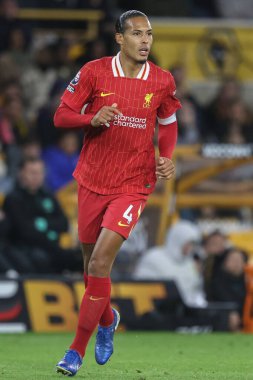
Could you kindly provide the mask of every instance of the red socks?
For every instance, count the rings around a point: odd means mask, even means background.
[[[104,327],[108,327],[109,326],[113,323],[114,317],[114,315],[111,307],[110,298],[107,304],[103,313],[102,314],[99,322],[100,326]]]
[[[106,327],[110,326],[113,322],[114,317],[111,306],[110,302],[110,298],[109,301],[100,319],[99,324],[104,327]],[[87,288],[88,282],[88,276],[85,272],[84,274],[84,278],[85,288]]]
[[[89,340],[99,321],[105,309],[110,302],[111,281],[110,278],[103,278],[88,276],[88,285],[85,292],[80,308],[78,325],[75,338],[70,348],[75,350],[83,357]]]

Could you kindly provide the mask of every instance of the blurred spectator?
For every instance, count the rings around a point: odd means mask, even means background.
[[[3,129],[2,125],[5,125],[5,129],[8,125],[8,130],[12,137],[8,142],[15,141],[18,145],[25,141],[25,139],[29,136],[31,129],[25,114],[25,109],[21,98],[15,97],[6,97],[3,101],[1,116],[0,125],[0,129]]]
[[[18,64],[19,68],[21,72],[26,68],[29,63],[31,58],[29,49],[31,43],[30,39],[29,41],[25,32],[20,26],[16,26],[9,31],[8,42],[8,47],[7,45],[8,53],[16,64]]]
[[[46,184],[49,189],[54,192],[66,185],[73,180],[72,174],[76,166],[78,160],[80,148],[78,136],[76,132],[70,131],[64,131],[59,136],[57,145],[46,148],[42,153],[42,157],[45,163],[46,171]]]
[[[169,68],[169,70],[173,75],[176,85],[176,93],[178,98],[188,98],[194,101],[194,99],[190,93],[189,88],[187,81],[187,73],[185,65],[180,63],[178,63]]]
[[[44,178],[44,165],[42,160],[37,158],[25,158],[21,165],[18,182],[15,188],[11,193],[7,195],[4,201],[3,209],[10,223],[10,228],[9,237],[11,244],[11,249],[9,253],[8,259],[12,261],[13,267],[18,273],[61,273],[66,268],[74,269],[78,259],[72,252],[62,249],[59,244],[60,234],[68,230],[68,221],[61,208],[54,196],[43,188]]]
[[[192,144],[200,142],[200,135],[202,115],[202,110],[194,97],[191,93],[188,86],[187,80],[187,76],[186,67],[182,64],[177,64],[170,68],[171,73],[172,73],[176,84],[177,92],[177,97],[181,100],[182,108],[177,112],[178,128],[178,144]]]
[[[86,47],[86,51],[85,60],[84,62],[87,62],[93,60],[98,59],[102,57],[107,55],[107,49],[105,41],[101,38],[94,40],[87,43],[85,47]]]
[[[6,99],[14,100],[19,99],[17,100],[22,99],[22,89],[20,84],[18,80],[8,80],[10,81],[6,81],[2,86],[1,96],[0,101],[0,107],[2,107],[5,100]]]
[[[17,0],[0,0],[0,52],[5,51],[10,47],[9,43],[11,39],[10,35],[14,32],[12,31],[19,29],[27,42],[30,40],[31,32],[29,26],[25,22],[18,19],[19,5]]]
[[[1,92],[0,97],[2,98],[4,94],[2,92],[6,85],[6,83],[12,82],[19,83],[20,75],[20,70],[18,66],[14,61],[10,55],[6,53],[2,53],[4,54],[0,54],[0,80]]]
[[[242,320],[243,310],[246,294],[245,273],[244,269],[247,262],[247,255],[240,249],[233,247],[226,250],[225,251],[222,256],[222,261],[219,268],[217,268],[213,275],[208,291],[208,301],[229,302],[233,302],[237,304],[237,308],[233,311],[231,311],[229,318],[229,327],[231,331],[239,331],[242,327]]]
[[[214,230],[204,237],[202,245],[204,252],[205,259],[204,266],[204,271],[205,287],[207,296],[209,296],[208,292],[210,287],[210,284],[213,278],[215,272],[220,268],[222,260],[223,260],[223,256],[227,248],[231,245],[226,235],[222,231],[218,230]]]
[[[38,114],[36,118],[35,125],[35,131],[41,144],[43,148],[45,148],[56,143],[58,136],[63,132],[57,130],[54,126],[53,121],[53,117],[56,110],[60,102],[60,98],[63,92],[67,85],[64,80],[58,79],[54,83],[51,89],[47,100],[45,104],[38,110]]]
[[[224,126],[223,131],[224,135],[221,142],[236,144],[253,143],[253,135],[252,131],[253,125],[252,115],[250,113],[248,109],[242,100],[238,99],[231,102],[229,106],[229,113],[227,122]]]
[[[197,114],[194,106],[192,102],[186,99],[180,99],[182,106],[182,108],[177,112],[178,130],[178,143],[181,144],[195,144],[200,142],[200,134],[198,128],[197,118]]]
[[[217,257],[224,253],[224,251],[228,248],[230,244],[228,239],[226,235],[220,230],[214,230],[204,237],[203,242],[202,244],[205,252],[206,257]]]
[[[4,194],[8,193],[13,189],[21,161],[27,158],[40,158],[42,151],[40,142],[36,138],[31,135],[26,138],[23,142],[17,145],[12,144],[2,152],[2,158],[0,149],[0,192],[4,193]]]
[[[108,55],[108,51],[107,46],[105,41],[101,36],[100,38],[93,40],[90,41],[84,44],[79,46],[80,54],[76,57],[75,62],[78,66],[79,68],[84,64],[90,61],[95,60]],[[76,49],[77,45],[75,48]]]
[[[122,245],[115,261],[112,272],[112,279],[118,281],[128,280],[131,279],[138,261],[144,255],[148,248],[148,233],[144,217],[141,217],[129,237]]]
[[[38,139],[34,137],[31,136],[31,137],[24,141],[24,142],[21,146],[21,155],[23,159],[30,158],[40,158],[42,153],[42,150],[41,145]]]
[[[7,174],[11,177],[15,177],[17,169],[18,164],[20,160],[20,145],[26,140],[30,133],[31,129],[28,123],[26,118],[25,111],[22,100],[19,95],[19,87],[13,84],[9,84],[4,90],[2,102],[2,105],[0,109],[0,139],[2,143],[2,150],[5,156],[5,162],[7,166]]]
[[[203,288],[203,280],[198,263],[195,261],[194,256],[196,245],[201,241],[201,233],[194,223],[182,220],[173,225],[168,232],[164,246],[152,248],[146,252],[137,264],[134,274],[134,279],[149,280],[174,280],[186,305],[191,306],[204,306],[206,303]]]
[[[70,53],[69,55],[71,45],[70,41],[66,38],[59,37],[54,40],[53,40],[49,46],[51,50],[52,56],[52,66],[57,70],[59,78],[66,81],[67,84],[70,78],[71,78],[73,73],[72,69],[73,64],[71,58]],[[75,70],[74,66],[73,70]]]
[[[54,67],[53,60],[53,54],[49,44],[46,43],[42,46],[38,46],[35,54],[34,61],[26,69],[23,73],[21,82],[22,84],[23,92],[29,120],[34,121],[36,117],[38,110],[47,102],[50,91],[57,78],[57,71]]]
[[[208,139],[210,137],[216,141],[220,143],[242,144],[247,143],[252,143],[253,141],[252,126],[253,128],[253,121],[251,113],[238,94],[234,96],[231,92],[231,99],[227,99],[223,98],[220,105],[216,105],[213,110],[209,109],[212,113],[207,112],[207,117],[211,116],[207,125],[207,130],[211,130],[211,125],[213,125],[213,131],[209,133]]]
[[[231,105],[232,103],[241,99],[241,89],[239,83],[233,78],[229,78],[224,81],[219,90],[216,96],[209,105],[205,108],[205,119],[203,125],[202,132],[203,140],[206,142],[223,142],[226,135],[226,127],[227,123],[231,116],[230,115]]]

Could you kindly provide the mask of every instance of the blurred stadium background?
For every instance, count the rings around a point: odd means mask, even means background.
[[[211,0],[207,2],[196,0],[117,1],[113,0],[0,0],[0,226],[0,331],[73,331],[83,290],[80,255],[77,238],[77,220],[76,185],[71,178],[71,172],[76,162],[82,142],[82,131],[64,133],[54,130],[53,115],[65,87],[84,63],[117,52],[113,36],[115,18],[127,9],[140,9],[149,16],[154,30],[154,43],[150,59],[173,73],[177,86],[177,95],[183,107],[178,113],[179,137],[174,157],[177,173],[173,181],[158,184],[136,229],[120,252],[113,271],[113,300],[123,313],[122,328],[136,329],[143,328],[150,329],[157,320],[159,328],[181,331],[253,331],[253,111],[253,0]],[[30,217],[16,202],[13,216],[10,196],[21,176],[20,163],[24,157],[41,157],[45,168],[45,185],[57,200],[65,215],[57,214],[62,227],[49,229],[51,212],[41,214],[37,209]],[[174,247],[168,243],[173,226],[180,224],[183,219],[199,232],[193,248],[180,262],[173,255]],[[144,270],[141,274],[139,268],[145,268],[145,258],[156,250],[168,260],[164,271],[159,272],[159,265],[153,277]],[[41,234],[41,241],[32,239],[35,233]],[[47,194],[45,209],[52,207]],[[185,236],[183,226],[178,236]]]

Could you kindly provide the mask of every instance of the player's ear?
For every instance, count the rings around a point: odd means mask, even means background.
[[[121,45],[122,45],[123,41],[123,34],[121,33],[116,33],[115,35],[115,39],[118,44]]]

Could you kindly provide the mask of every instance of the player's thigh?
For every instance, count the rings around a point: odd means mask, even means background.
[[[145,207],[147,200],[147,195],[139,194],[122,194],[117,197],[111,201],[107,208],[102,221],[102,226],[119,234],[125,238],[123,239],[127,239],[137,222],[142,212]]]
[[[95,243],[88,244],[86,243],[81,243],[81,248],[83,257],[90,257],[94,249],[95,245]]]
[[[117,233],[113,231],[103,227],[96,243],[89,262],[88,273],[95,276],[104,276],[109,277],[112,267],[114,261],[121,246],[124,241],[124,237]]]
[[[84,270],[87,274],[88,272],[88,267],[91,256],[95,246],[95,244],[91,244],[81,243],[82,255],[83,256]]]
[[[106,208],[109,201],[106,197],[103,197],[99,194],[93,192],[79,185],[78,188],[78,236],[81,243],[85,243],[87,245],[86,247],[88,250],[88,245],[95,244],[101,230],[101,225]]]

